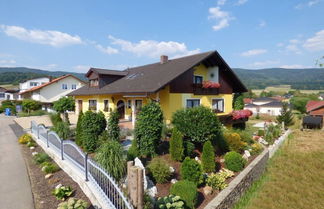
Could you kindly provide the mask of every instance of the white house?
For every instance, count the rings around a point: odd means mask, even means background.
[[[264,98],[258,98],[251,101],[253,102],[249,104],[245,104],[244,109],[247,109],[253,112],[253,115],[262,114],[267,114],[273,116],[277,116],[281,114],[281,111],[283,106],[282,102],[272,98],[262,97]]]
[[[9,90],[2,87],[0,87],[0,102],[4,100],[16,100],[18,98],[18,94],[19,90],[11,89]]]
[[[54,102],[65,96],[71,92],[85,85],[85,82],[81,81],[81,80],[74,76],[69,74],[70,75],[65,75],[43,84],[32,88],[21,92],[19,93],[23,100],[24,99],[32,99],[40,102],[43,103],[43,109],[46,110],[51,111],[53,103]]]
[[[48,77],[41,77],[39,78],[38,78],[27,80],[26,81],[19,84],[20,93],[21,92],[22,92],[35,87],[38,86],[42,85],[46,83],[50,82],[50,78]]]

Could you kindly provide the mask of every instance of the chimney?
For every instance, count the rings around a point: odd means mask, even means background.
[[[168,62],[168,56],[164,55],[161,55],[160,60],[160,64],[164,64]]]

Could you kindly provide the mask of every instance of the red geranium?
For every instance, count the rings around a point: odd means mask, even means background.
[[[209,81],[203,81],[202,88],[219,88],[220,86],[220,84],[215,82]]]
[[[233,120],[236,120],[250,117],[253,114],[252,111],[245,109],[247,110],[235,110],[232,112],[232,116]]]

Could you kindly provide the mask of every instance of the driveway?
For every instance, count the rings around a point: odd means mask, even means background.
[[[17,137],[12,129],[15,129],[15,125],[13,121],[13,117],[7,117],[0,114],[0,204],[1,208],[6,209],[34,209],[33,199],[28,175],[24,160],[21,153],[19,145],[17,141]]]

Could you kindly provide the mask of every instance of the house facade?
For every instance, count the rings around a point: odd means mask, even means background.
[[[32,99],[41,102],[43,105],[43,109],[46,110],[51,110],[52,104],[56,101],[73,91],[80,88],[85,85],[85,82],[84,82],[72,75],[64,75],[51,81],[38,86],[36,86],[25,91],[20,92],[19,95],[20,95],[22,99]]]
[[[39,78],[38,78],[27,80],[21,83],[19,83],[19,86],[20,92],[23,92],[27,90],[44,84],[50,82],[50,78],[48,77],[41,77]]]
[[[266,97],[260,97],[262,98],[258,98],[251,100],[251,102],[247,104],[245,104],[244,109],[246,109],[252,111],[253,115],[262,114],[266,114],[272,116],[277,116],[281,114],[282,106],[283,108],[283,103],[274,98]]]
[[[218,53],[217,51],[208,52],[170,60],[165,56],[161,56],[160,62],[119,71],[91,68],[86,75],[89,80],[89,84],[68,94],[75,97],[77,114],[80,110],[84,112],[88,110],[101,111],[107,115],[112,111],[117,109],[121,118],[131,121],[135,123],[136,116],[142,106],[146,104],[151,100],[159,102],[163,112],[166,123],[170,123],[173,113],[182,108],[202,105],[212,108],[217,115],[222,116],[228,116],[232,111],[233,93],[246,92],[246,88]]]
[[[14,100],[18,99],[18,94],[19,90],[13,89],[6,89],[2,87],[0,87],[0,104],[1,102],[1,101],[6,100]]]

